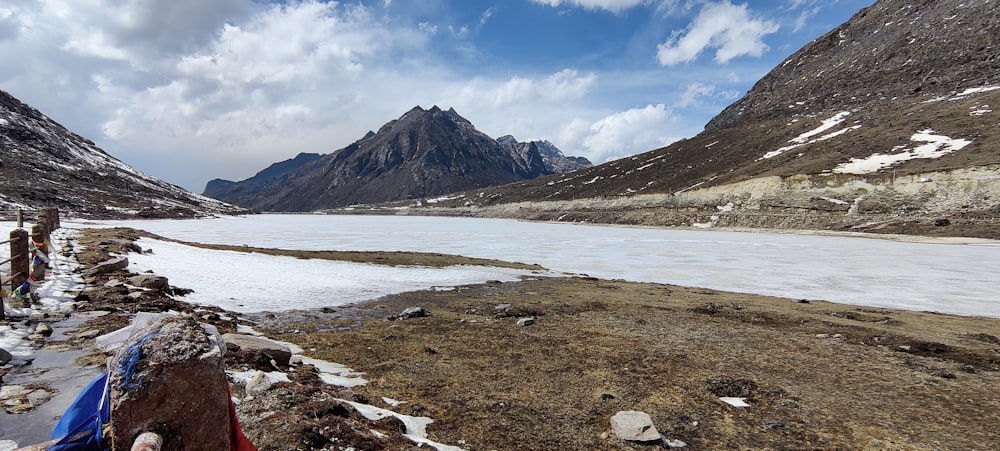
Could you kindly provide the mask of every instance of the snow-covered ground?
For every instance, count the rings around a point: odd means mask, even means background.
[[[1000,301],[996,289],[1000,274],[1000,245],[986,245],[917,243],[852,237],[660,229],[541,223],[489,219],[358,215],[257,215],[252,217],[199,220],[165,220],[118,222],[69,222],[68,227],[128,225],[172,238],[199,242],[310,250],[387,250],[434,252],[539,264],[553,271],[607,278],[666,283],[795,298],[819,299],[850,304],[1000,317]],[[517,270],[454,267],[445,269],[400,268],[201,250],[145,240],[140,243],[154,252],[147,256],[129,256],[137,269],[150,269],[171,279],[171,284],[197,290],[192,299],[244,310],[273,310],[340,305],[399,291],[517,277]],[[285,285],[284,279],[294,279],[294,284]]]

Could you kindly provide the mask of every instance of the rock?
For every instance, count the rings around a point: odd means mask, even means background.
[[[35,334],[47,337],[51,336],[53,333],[53,329],[49,324],[45,323],[38,323],[35,329]]]
[[[98,336],[102,335],[102,331],[98,329],[92,329],[80,332],[74,335],[75,338],[80,339],[85,339],[83,340],[94,338]]]
[[[0,365],[4,365],[11,361],[13,357],[8,351],[2,348],[0,348]]]
[[[272,385],[272,383],[268,376],[263,372],[259,372],[247,382],[245,386],[245,392],[248,394],[254,394],[263,392],[269,389]]]
[[[429,317],[431,313],[422,307],[411,307],[406,309],[400,313],[392,316],[388,319],[409,319],[421,317]]]
[[[232,345],[243,351],[257,352],[274,361],[278,366],[288,366],[292,353],[289,347],[273,340],[261,337],[242,334],[228,333],[221,336],[227,346]]]
[[[672,440],[665,440],[665,444],[670,448],[683,448],[687,446],[687,443],[680,440],[674,439]]]
[[[168,279],[163,276],[159,276],[151,274],[144,274],[131,277],[128,279],[128,283],[134,286],[157,290],[161,290],[168,287]]]
[[[167,317],[154,322],[128,339],[109,361],[115,362],[109,372],[111,432],[107,435],[111,449],[129,449],[137,436],[154,428],[169,430],[172,438],[171,448],[231,449],[233,432],[231,427],[229,386],[224,367],[222,343],[192,318]]]
[[[522,318],[518,319],[516,323],[517,325],[522,327],[527,326],[534,324],[535,320],[535,317],[525,317],[527,318]]]
[[[82,273],[83,277],[90,277],[99,274],[122,270],[128,267],[129,263],[128,259],[125,257],[118,257],[110,259],[98,264]]]
[[[935,226],[940,227],[948,226],[951,224],[949,219],[945,218],[935,219],[934,224]]]
[[[650,416],[647,413],[639,411],[619,411],[610,420],[613,431],[618,438],[628,441],[643,442],[656,441],[661,440],[661,436],[655,427]]]
[[[104,285],[104,287],[109,288],[114,288],[120,286],[121,286],[125,283],[118,279],[109,279]]]

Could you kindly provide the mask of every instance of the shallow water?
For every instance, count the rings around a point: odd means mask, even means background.
[[[3,385],[41,384],[58,391],[56,396],[32,411],[19,414],[10,414],[0,410],[0,440],[12,440],[23,446],[44,442],[50,439],[51,432],[66,409],[76,398],[79,391],[105,369],[97,367],[79,368],[75,363],[77,358],[86,355],[87,351],[39,349],[31,363],[17,368],[3,377]],[[65,334],[99,313],[89,312],[85,313],[75,313],[70,318],[52,323],[53,333],[47,342],[51,345],[66,338]]]

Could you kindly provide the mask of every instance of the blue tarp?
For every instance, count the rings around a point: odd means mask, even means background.
[[[69,406],[52,432],[51,439],[60,439],[57,444],[48,449],[51,451],[103,451],[108,449],[103,446],[101,427],[108,421],[109,413],[107,386],[108,374],[104,373],[93,380],[82,390],[74,402]]]

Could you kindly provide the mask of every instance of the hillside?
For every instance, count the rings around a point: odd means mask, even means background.
[[[259,211],[305,211],[437,196],[463,190],[499,185],[590,166],[586,159],[566,157],[549,142],[519,143],[510,135],[496,140],[477,130],[473,124],[452,109],[445,111],[435,106],[426,110],[418,106],[350,145],[327,155],[304,159],[302,154],[295,159],[276,164],[248,179],[238,182],[214,180],[206,187],[204,195]]]
[[[571,173],[463,193],[424,212],[556,220],[676,226],[726,226],[865,230],[910,233],[986,236],[1000,238],[994,227],[1000,213],[1000,130],[993,106],[1000,105],[1000,17],[989,2],[882,0],[856,14],[850,20],[796,52],[765,76],[741,99],[712,119],[701,134],[659,149]]]
[[[0,91],[0,194],[0,210],[12,211],[18,209],[34,210],[45,207],[57,207],[71,215],[99,218],[138,217],[176,218],[239,213],[246,210],[193,193],[138,171],[106,153],[89,140],[73,133],[35,109],[23,103],[4,91]]]

